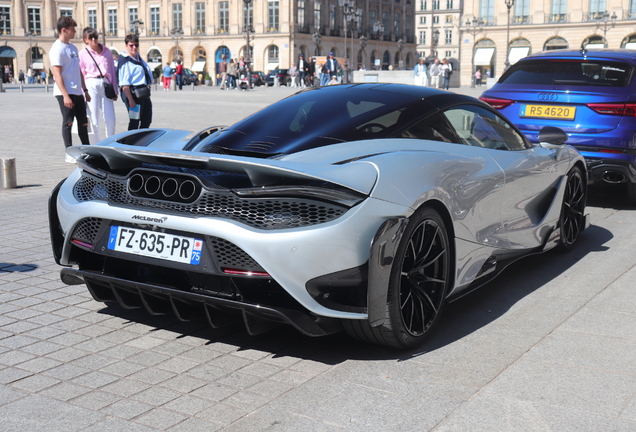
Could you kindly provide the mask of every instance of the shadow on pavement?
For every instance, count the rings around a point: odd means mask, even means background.
[[[126,310],[116,304],[110,305],[98,312],[151,326],[150,333],[160,330],[181,333],[177,338],[192,336],[208,340],[207,345],[218,343],[235,346],[239,350],[258,350],[270,353],[275,357],[292,356],[315,361],[330,365],[334,365],[350,359],[367,360],[405,359],[429,352],[453,343],[489,324],[502,316],[516,303],[566,271],[591,252],[603,251],[607,249],[604,244],[613,237],[610,231],[592,225],[580,238],[576,249],[566,254],[554,251],[525,258],[513,264],[492,282],[472,293],[452,303],[447,305],[438,327],[427,343],[419,349],[408,352],[389,349],[364,343],[351,339],[343,332],[325,337],[313,338],[302,335],[290,326],[283,325],[269,332],[256,336],[250,336],[242,324],[233,325],[220,329],[212,329],[206,321],[181,322],[171,315],[151,316],[144,309]]]
[[[35,264],[22,264],[8,263],[4,263],[0,262],[0,273],[5,272],[28,272],[33,271],[39,267]]]

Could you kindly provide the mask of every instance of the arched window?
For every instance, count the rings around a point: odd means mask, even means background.
[[[523,38],[517,38],[510,43],[509,60],[510,65],[514,64],[521,59],[527,56],[531,53],[531,44],[527,39]]]
[[[544,50],[549,50],[566,49],[570,48],[568,42],[564,38],[556,36],[549,39],[548,39],[544,45]]]

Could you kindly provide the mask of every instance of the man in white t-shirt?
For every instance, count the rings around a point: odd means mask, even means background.
[[[77,120],[79,136],[82,144],[89,144],[88,129],[88,123],[85,99],[90,102],[90,97],[87,91],[83,76],[80,70],[80,63],[77,49],[70,41],[75,35],[77,23],[69,16],[58,19],[57,26],[59,36],[52,46],[49,52],[52,73],[55,80],[54,95],[58,101],[63,118],[62,129],[62,135],[66,149],[72,145],[71,131],[74,119]],[[74,163],[74,159],[67,154],[65,162]]]

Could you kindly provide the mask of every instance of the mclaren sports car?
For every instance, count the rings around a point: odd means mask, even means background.
[[[214,328],[241,321],[252,335],[286,324],[311,337],[344,330],[356,338],[394,348],[410,349],[421,345],[437,324],[445,304],[486,283],[519,258],[557,248],[570,250],[590,221],[586,214],[587,174],[584,160],[576,150],[564,144],[568,136],[556,127],[543,128],[537,144],[533,145],[503,116],[483,102],[470,97],[434,89],[394,84],[357,84],[305,90],[280,101],[228,127],[214,126],[195,133],[169,129],[132,130],[109,138],[96,145],[71,147],[66,151],[77,160],[77,169],[53,190],[49,205],[50,227],[53,252],[65,284],[85,284],[96,301],[118,303],[125,308],[145,308],[150,315],[175,314],[180,320],[206,319]]]

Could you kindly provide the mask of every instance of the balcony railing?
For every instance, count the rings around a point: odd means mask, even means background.
[[[273,27],[273,26],[267,29],[267,33],[279,33],[279,28],[277,27]]]
[[[511,22],[512,24],[519,25],[532,24],[532,17],[530,16],[517,15],[517,16],[512,17]]]
[[[302,26],[298,26],[297,28],[298,33],[302,33],[309,34],[310,32],[310,26],[306,25]]]
[[[547,14],[546,13],[545,22],[550,23],[563,23],[570,22],[570,19],[569,14]]]
[[[340,36],[340,29],[329,29],[329,35],[332,36]]]
[[[594,21],[602,19],[605,12],[604,11],[602,12],[587,12],[583,17],[583,21]]]
[[[216,33],[214,34],[219,35],[227,34],[229,33],[228,28],[224,27],[217,27],[216,29]]]

